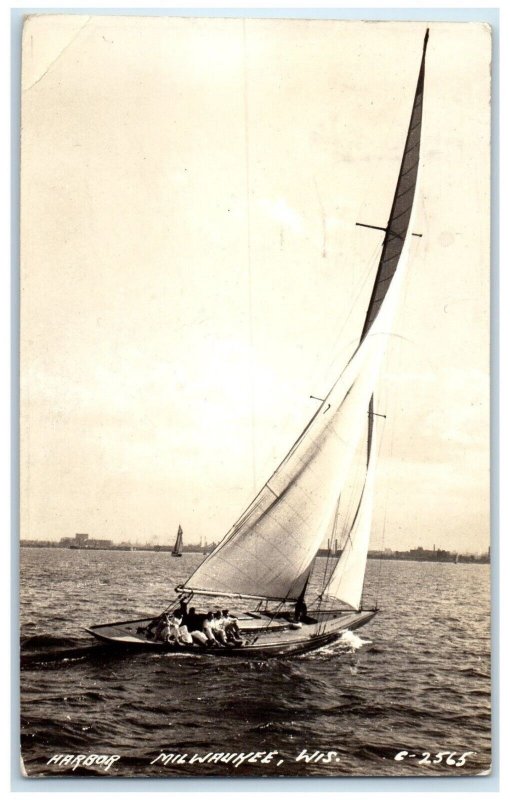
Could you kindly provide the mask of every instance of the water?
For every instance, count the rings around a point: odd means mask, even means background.
[[[99,645],[80,654],[72,650],[95,643],[81,628],[86,625],[158,613],[172,595],[172,587],[187,577],[202,557],[191,553],[174,560],[169,553],[86,551],[22,548],[21,571],[21,630],[23,655],[40,654],[21,673],[22,754],[28,775],[192,776],[233,775],[271,776],[340,775],[475,775],[490,768],[490,618],[489,569],[487,565],[368,561],[367,601],[378,595],[381,611],[368,626],[346,634],[341,641],[317,652],[287,660],[220,659],[190,655],[114,655]],[[186,763],[150,764],[161,752],[179,754],[242,753],[278,750],[269,763]],[[105,772],[104,765],[80,766],[74,770],[45,763],[55,754],[115,754],[121,757]],[[475,751],[462,766],[429,763],[444,751],[455,751],[454,762],[466,751]],[[334,752],[329,761],[295,761],[303,750]],[[72,656],[50,662],[52,651],[68,648]],[[395,754],[405,749],[410,754],[395,762]]]

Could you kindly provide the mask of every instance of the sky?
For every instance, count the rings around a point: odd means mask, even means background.
[[[425,26],[418,23],[53,16],[32,18],[25,25],[23,43],[21,223],[21,538],[56,539],[84,531],[92,537],[171,543],[180,523],[187,542],[220,540],[281,460],[313,412],[341,370],[359,340],[383,235],[354,223],[386,225],[402,153],[418,72]],[[489,259],[490,31],[475,23],[432,23],[427,57],[421,168],[416,198],[415,237],[394,336],[375,396],[376,410],[385,415],[379,459],[372,547],[438,547],[480,553],[489,545]]]

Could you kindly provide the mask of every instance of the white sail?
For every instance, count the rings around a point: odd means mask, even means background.
[[[421,63],[403,155],[378,267],[359,346],[343,372],[289,453],[245,512],[222,541],[185,584],[186,589],[289,600],[298,598],[306,584],[312,561],[330,526],[357,447],[368,423],[367,413],[388,339],[391,335],[393,318],[404,274],[412,228],[413,206],[419,163],[427,31],[424,41]],[[346,595],[357,601],[359,578],[353,578]],[[363,563],[363,558],[352,555],[349,567],[357,576],[359,569],[354,564]]]
[[[330,577],[323,594],[337,599],[356,609],[360,609],[372,523],[377,453],[376,428],[376,420],[374,416],[370,440],[370,448],[366,478],[361,497],[352,526],[346,539],[340,559]]]
[[[303,589],[312,562],[329,526],[337,504],[339,491],[347,477],[356,448],[367,427],[367,411],[377,378],[387,342],[391,334],[393,318],[403,278],[408,247],[406,242],[399,266],[371,328],[303,433],[275,472],[245,512],[222,541],[185,584],[185,588],[221,593],[238,594],[280,599],[296,599]]]

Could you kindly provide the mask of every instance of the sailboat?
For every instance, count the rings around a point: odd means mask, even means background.
[[[148,639],[144,629],[152,620],[148,618],[90,626],[87,630],[97,638],[118,646],[176,651],[191,650],[198,654],[252,657],[288,656],[318,649],[341,637],[345,631],[359,628],[372,620],[378,608],[364,608],[362,599],[372,519],[379,413],[374,410],[374,391],[401,292],[413,229],[412,220],[419,164],[426,52],[429,33],[426,29],[417,84],[398,177],[386,227],[358,223],[384,232],[378,267],[360,338],[350,359],[283,460],[227,534],[183,584],[174,587],[179,597],[169,608],[195,595],[206,608],[219,597],[253,604],[253,610],[235,613],[244,640],[241,648],[218,647],[201,649],[196,645],[177,645]],[[338,532],[343,495],[361,448],[363,473],[355,502],[349,503],[349,514],[343,515],[341,527],[344,537],[340,554],[313,603],[307,594],[316,554],[327,536],[332,543]]]
[[[174,557],[182,557],[183,533],[181,525],[179,525],[177,534],[173,549],[171,555]]]

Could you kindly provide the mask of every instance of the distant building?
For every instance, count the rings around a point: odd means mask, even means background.
[[[109,549],[113,547],[113,540],[101,539],[91,539],[88,534],[78,533],[73,537],[65,537],[61,538],[60,543],[61,546],[68,547],[75,549]]]

